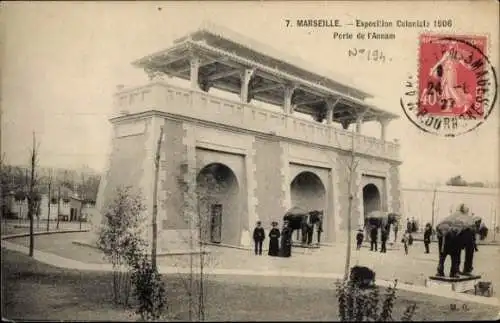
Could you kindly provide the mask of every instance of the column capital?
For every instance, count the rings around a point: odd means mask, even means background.
[[[334,109],[340,101],[342,99],[340,98],[327,97],[325,101],[328,109]]]
[[[287,89],[292,91],[292,92],[299,88],[299,85],[296,83],[292,82],[288,82],[284,84],[285,91]]]
[[[257,69],[257,68],[253,67],[255,68],[246,68],[242,70],[241,69],[240,77],[245,80],[249,80],[248,81],[254,76]]]
[[[387,126],[392,120],[387,118],[380,117],[377,119],[379,123],[383,126]]]

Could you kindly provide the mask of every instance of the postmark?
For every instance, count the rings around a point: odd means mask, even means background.
[[[410,75],[404,86],[404,93],[400,100],[401,107],[409,120],[420,129],[428,133],[448,137],[453,137],[467,133],[477,128],[486,121],[495,106],[497,95],[497,81],[496,72],[487,55],[487,44],[488,40],[486,36],[457,36],[422,34],[419,38],[418,69],[416,77]]]

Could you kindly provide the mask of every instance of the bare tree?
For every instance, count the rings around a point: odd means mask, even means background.
[[[348,192],[348,215],[347,226],[347,245],[345,265],[344,274],[344,280],[347,280],[349,276],[350,265],[351,255],[351,247],[352,223],[353,213],[354,183],[356,175],[356,169],[358,165],[358,161],[356,159],[356,148],[355,144],[356,134],[353,129],[351,133],[351,142],[350,159],[349,163],[347,167],[349,179]]]
[[[152,225],[152,248],[151,253],[152,267],[155,271],[157,267],[157,236],[158,232],[157,224],[158,202],[158,181],[159,175],[160,153],[163,135],[163,127],[160,128],[160,133],[157,145],[155,160],[154,186],[153,191],[153,202]]]
[[[30,223],[30,235],[29,256],[33,258],[34,250],[34,214],[38,207],[38,203],[39,199],[37,198],[35,190],[37,182],[37,175],[35,170],[37,161],[38,150],[35,133],[33,131],[33,141],[30,162],[31,160],[31,173],[29,182],[28,199],[28,216]]]
[[[49,170],[48,189],[48,193],[47,211],[47,232],[49,231],[50,227],[50,221],[51,203],[51,199],[52,181],[52,170]]]

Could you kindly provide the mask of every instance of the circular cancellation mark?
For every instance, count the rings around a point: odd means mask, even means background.
[[[425,132],[446,137],[454,137],[471,131],[477,128],[486,121],[494,108],[497,96],[497,82],[496,73],[486,54],[487,40],[486,36],[450,36],[423,34],[419,40],[419,65],[417,78],[410,76],[405,83],[405,92],[400,101],[401,106],[408,119],[417,127]]]

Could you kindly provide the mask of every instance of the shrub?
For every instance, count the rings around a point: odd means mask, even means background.
[[[362,288],[355,280],[337,282],[337,296],[339,308],[339,317],[340,321],[379,321],[384,322],[393,320],[392,316],[392,312],[396,295],[396,290],[397,280],[393,286],[389,286],[386,291],[385,298],[381,301],[378,287],[367,290]],[[401,319],[403,321],[411,321],[417,305],[413,304],[407,307]]]
[[[97,243],[100,250],[102,250],[105,256],[113,264],[113,295],[115,303],[119,303],[128,306],[129,300],[131,277],[130,272],[139,262],[147,244],[141,235],[141,225],[145,220],[141,213],[146,209],[143,204],[141,195],[132,193],[130,187],[119,187],[115,196],[106,207],[104,214],[105,220],[101,226]]]
[[[351,268],[350,276],[350,280],[355,283],[361,288],[367,288],[373,286],[374,286],[375,280],[375,272],[369,268],[368,267],[360,266],[355,266]]]
[[[162,313],[166,306],[165,285],[157,269],[153,269],[150,259],[146,256],[143,256],[135,266],[132,273],[132,279],[134,286],[134,294],[136,297],[138,303],[136,313],[140,315],[141,321],[153,321],[158,320],[162,317]]]

